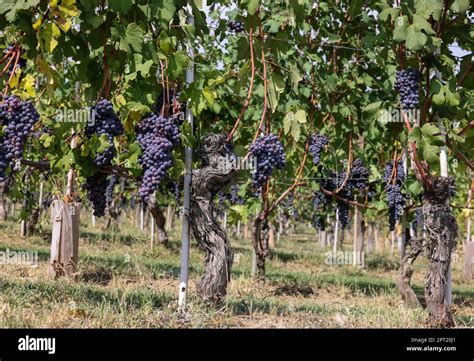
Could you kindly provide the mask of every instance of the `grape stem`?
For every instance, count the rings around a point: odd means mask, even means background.
[[[471,128],[473,128],[474,126],[474,120],[472,120],[460,131],[459,131],[457,135],[460,136],[461,136]]]
[[[262,43],[261,49],[261,60],[263,67],[263,75],[264,93],[264,97],[263,110],[261,118],[260,123],[256,132],[252,144],[256,140],[263,126],[266,117],[267,107],[267,86],[268,88],[267,79],[267,68],[265,58],[264,46]],[[263,44],[263,35],[261,32],[260,36],[262,40]],[[269,130],[269,126],[267,123],[267,134]]]
[[[358,201],[349,200],[337,194],[336,193],[323,188],[320,188],[321,192],[329,196],[332,196],[338,200],[348,204],[364,208],[369,209],[375,209],[377,208],[368,205],[357,202]]]
[[[467,67],[464,73],[462,74],[457,83],[458,86],[462,86],[469,73],[470,72],[473,65],[472,61]]]
[[[426,122],[427,115],[430,104],[431,103],[429,94],[430,88],[430,83],[429,68],[427,64],[426,66],[426,71],[425,80],[426,84],[425,89],[425,103],[422,110],[420,122],[419,126],[422,126],[424,122]]]
[[[161,116],[164,116],[165,110],[165,104],[168,104],[166,100],[166,89],[164,72],[164,68],[162,60],[160,59],[161,76],[161,80],[163,89],[162,90],[162,94],[163,98],[162,105],[160,112]]]
[[[255,62],[253,50],[253,29],[254,28],[250,27],[249,34],[250,60],[251,58],[251,74],[250,83],[247,95],[242,108],[231,131],[228,136],[227,141],[231,141],[250,103],[251,97],[253,90],[255,75]]]
[[[11,55],[9,60],[5,66],[0,74],[0,77],[4,77],[3,76],[7,71],[11,64],[14,58],[15,58],[16,50],[13,50],[13,54]]]
[[[104,31],[103,40],[103,67],[104,67],[102,87],[98,95],[98,100],[103,96],[108,97],[110,90],[110,85],[108,85],[109,78],[110,74],[109,73],[109,69],[107,57],[107,39]]]
[[[17,47],[16,56],[13,68],[8,79],[4,93],[4,95],[6,95],[8,91],[9,84],[11,81],[16,71],[16,68],[21,54],[21,50]]]
[[[447,136],[446,138],[446,145],[452,150],[453,150],[457,158],[461,160],[464,163],[471,169],[474,170],[474,165],[466,156],[456,149],[455,150],[451,142]]]
[[[395,183],[396,177],[396,169],[397,155],[397,151],[395,151],[392,163],[392,170],[388,180],[387,179],[387,184],[391,184],[390,183],[393,178],[393,183]]]
[[[410,142],[411,152],[410,151],[410,156],[413,161],[415,164],[421,178],[422,184],[423,184],[429,189],[432,187],[431,182],[417,156],[417,149],[415,143],[416,142]],[[402,110],[402,115],[409,134],[411,133],[412,129],[412,128],[409,122],[408,117],[405,111]]]

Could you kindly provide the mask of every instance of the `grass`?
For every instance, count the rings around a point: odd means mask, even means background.
[[[403,304],[397,287],[398,259],[387,255],[367,254],[365,269],[344,265],[333,266],[325,264],[324,250],[318,247],[311,230],[299,229],[291,236],[284,237],[273,252],[272,259],[267,262],[267,281],[264,286],[257,284],[250,276],[252,257],[250,242],[239,239],[232,239],[235,257],[227,298],[220,309],[212,309],[201,303],[196,295],[195,284],[202,273],[203,256],[193,244],[190,257],[190,284],[188,300],[188,311],[184,317],[177,313],[177,287],[179,282],[180,250],[178,225],[170,234],[170,248],[150,247],[147,234],[126,223],[122,230],[100,231],[100,223],[95,230],[83,220],[80,243],[80,263],[76,274],[70,278],[52,279],[49,274],[49,238],[47,220],[43,219],[40,234],[26,238],[18,237],[17,222],[4,222],[0,224],[0,251],[30,250],[38,252],[39,262],[38,266],[0,265],[0,327],[108,327],[112,328],[133,327],[294,327],[302,328],[347,327],[423,327],[427,316],[425,309],[410,309]],[[453,266],[453,315],[458,327],[474,327],[474,283],[461,279],[462,256]],[[427,265],[426,260],[420,258],[415,265],[414,288],[420,298],[423,294],[423,279]]]

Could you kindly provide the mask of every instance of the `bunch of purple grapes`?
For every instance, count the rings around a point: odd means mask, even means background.
[[[225,209],[224,208],[224,203],[225,205],[226,196],[225,194],[222,190],[217,193],[218,204],[218,208],[221,210]]]
[[[106,193],[109,182],[108,183],[107,175],[103,173],[98,172],[93,175],[86,178],[86,182],[84,187],[87,192],[88,198],[93,206],[93,212],[94,216],[100,217],[105,214],[106,204],[107,204]]]
[[[357,158],[352,164],[349,175],[345,183],[344,182],[346,175],[346,169],[338,173],[334,172],[331,173],[331,177],[319,183],[321,187],[335,193],[343,184],[344,186],[338,193],[339,196],[349,201],[354,200],[354,192],[358,191],[361,192],[367,189],[368,183],[369,172],[363,164],[361,159]],[[336,209],[339,215],[339,220],[342,228],[346,227],[349,221],[349,211],[350,211],[348,203],[341,200],[336,200]],[[318,194],[313,197],[313,201],[319,206],[323,199],[324,199],[322,194]],[[327,204],[331,200],[330,195],[327,198]],[[344,169],[348,168],[346,162]]]
[[[245,199],[238,194],[240,190],[240,189],[239,185],[235,184],[232,184],[230,187],[229,200],[232,204],[243,204],[245,203]]]
[[[394,181],[403,183],[405,179],[405,172],[403,163],[399,160],[396,165],[396,180]],[[393,162],[389,162],[386,164],[383,181],[385,184],[389,183],[392,179],[392,174],[394,171],[393,166]]]
[[[405,199],[401,191],[401,187],[402,187],[405,180],[405,174],[404,170],[403,163],[399,161],[396,165],[396,172],[395,177],[392,177],[394,171],[392,162],[387,163],[386,165],[384,177],[385,189],[386,190],[389,213],[389,227],[390,231],[394,230],[395,228],[396,221],[400,218],[403,213],[403,209],[405,205]]]
[[[349,221],[349,205],[345,202],[337,200],[336,205],[340,224],[343,229],[348,225]],[[348,199],[346,195],[340,195],[346,199]]]
[[[347,186],[352,190],[357,190],[361,191],[365,190],[368,185],[369,172],[365,166],[360,158],[356,158],[352,164],[350,172],[350,178],[348,179]]]
[[[315,214],[313,217],[313,224],[315,228],[324,231],[325,229],[325,221],[324,216]]]
[[[326,147],[329,142],[328,137],[321,135],[317,134],[313,134],[310,139],[309,147],[309,151],[313,158],[313,162],[316,166],[319,163],[320,157],[322,150]]]
[[[239,33],[244,31],[245,29],[242,21],[229,21],[228,24],[228,28],[232,31],[237,32]]]
[[[172,179],[169,183],[168,181],[168,190],[172,192],[174,195],[176,203],[179,204],[180,202],[180,190],[179,186],[177,182],[173,180]]]
[[[376,183],[372,182],[370,183],[369,183],[367,191],[367,199],[368,201],[372,201],[374,198],[376,194],[376,191],[375,184]]]
[[[85,130],[86,136],[90,137],[95,134],[99,136],[106,134],[110,146],[102,152],[97,154],[93,161],[95,165],[99,166],[111,165],[114,156],[116,152],[113,142],[113,137],[123,134],[124,130],[123,126],[113,109],[112,103],[109,100],[103,99],[96,103],[92,110],[94,115],[94,122],[89,123]],[[93,175],[86,178],[85,188],[88,194],[88,198],[92,204],[95,216],[100,217],[104,215],[107,203],[110,202],[115,182],[111,185],[112,181],[109,183],[107,174],[98,172]]]
[[[252,177],[252,182],[255,189],[260,193],[262,186],[269,178],[274,168],[281,169],[285,167],[286,161],[284,150],[280,142],[276,136],[271,134],[259,138],[249,147],[249,153],[256,158],[256,169],[253,170]]]
[[[137,138],[142,150],[142,153],[139,158],[139,162],[143,166],[144,172],[142,183],[140,186],[139,193],[143,201],[148,201],[150,195],[154,193],[162,181],[166,176],[169,169],[172,165],[172,148],[180,143],[180,135],[176,116],[164,117],[155,113],[152,113],[142,119],[142,120],[137,126]]]
[[[315,211],[318,211],[323,203],[327,203],[328,199],[328,197],[321,191],[317,191],[313,193],[312,203],[314,212]]]
[[[123,134],[124,130],[123,126],[114,111],[112,103],[108,100],[102,98],[93,108],[93,112],[95,115],[94,122],[86,127],[85,131],[86,135],[90,137],[94,134],[100,136],[104,134],[106,135],[110,146],[102,152],[97,154],[93,162],[98,166],[110,165],[116,151],[113,142],[113,137]]]
[[[401,101],[402,107],[405,110],[413,109],[418,107],[419,99],[419,88],[420,72],[416,69],[406,69],[397,71],[396,76],[395,89],[399,92]]]
[[[5,126],[3,134],[0,139],[0,182],[4,182],[6,172],[9,166],[13,172],[20,170],[18,161],[22,159],[24,145],[28,136],[31,132],[34,125],[39,120],[39,115],[35,108],[32,100],[23,101],[15,95],[5,97],[0,104],[0,124]]]

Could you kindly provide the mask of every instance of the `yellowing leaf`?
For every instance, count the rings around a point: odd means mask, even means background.
[[[212,106],[217,96],[216,92],[209,89],[209,88],[205,88],[202,90],[204,97],[208,103],[209,106]]]
[[[21,74],[21,69],[17,69],[14,74],[12,78],[9,83],[9,87],[12,88],[16,88],[18,86],[20,74]]]
[[[27,74],[23,79],[21,82],[20,86],[23,91],[29,96],[27,97],[34,97],[36,96],[35,83],[35,79],[33,75],[29,74]]]
[[[60,5],[59,8],[62,14],[72,17],[79,15],[79,11],[77,9],[75,5],[76,4],[76,0],[63,0]]]
[[[67,19],[61,22],[58,21],[58,24],[61,29],[65,32],[68,32],[71,27],[71,20],[69,19]]]
[[[122,106],[126,105],[126,101],[125,97],[121,94],[118,94],[115,98],[116,102],[119,107]]]
[[[36,29],[40,28],[43,22],[43,18],[41,15],[32,26],[34,28],[32,29],[38,30]]]
[[[300,109],[296,111],[295,115],[294,115],[296,120],[300,123],[306,123],[306,112],[302,109]]]
[[[45,49],[51,54],[55,48],[58,44],[57,38],[60,36],[60,31],[56,24],[50,22],[43,26],[38,33],[39,41],[41,47]]]

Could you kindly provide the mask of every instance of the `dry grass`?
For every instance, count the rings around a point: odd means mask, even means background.
[[[195,292],[195,283],[202,271],[202,254],[193,249],[191,253],[190,288],[187,315],[178,315],[176,306],[180,256],[177,229],[171,234],[171,247],[150,249],[146,234],[132,228],[119,232],[102,232],[85,226],[80,243],[81,259],[77,274],[70,279],[52,280],[48,273],[49,235],[43,234],[23,239],[16,235],[15,222],[1,224],[0,249],[37,250],[41,260],[37,267],[0,265],[0,327],[56,327],[61,328],[90,327],[112,328],[133,327],[247,327],[298,328],[423,327],[427,315],[424,309],[408,309],[402,302],[396,286],[397,275],[396,259],[385,256],[369,255],[370,268],[360,269],[349,266],[331,266],[324,263],[324,250],[319,249],[310,234],[300,233],[282,240],[268,265],[266,285],[257,284],[250,278],[251,254],[248,242],[241,240],[232,240],[237,253],[227,299],[220,309],[211,309],[200,303]],[[458,327],[474,327],[474,282],[461,281],[462,256],[453,266],[454,294],[453,313]],[[426,262],[421,259],[416,265],[414,280],[416,290],[421,295]]]

